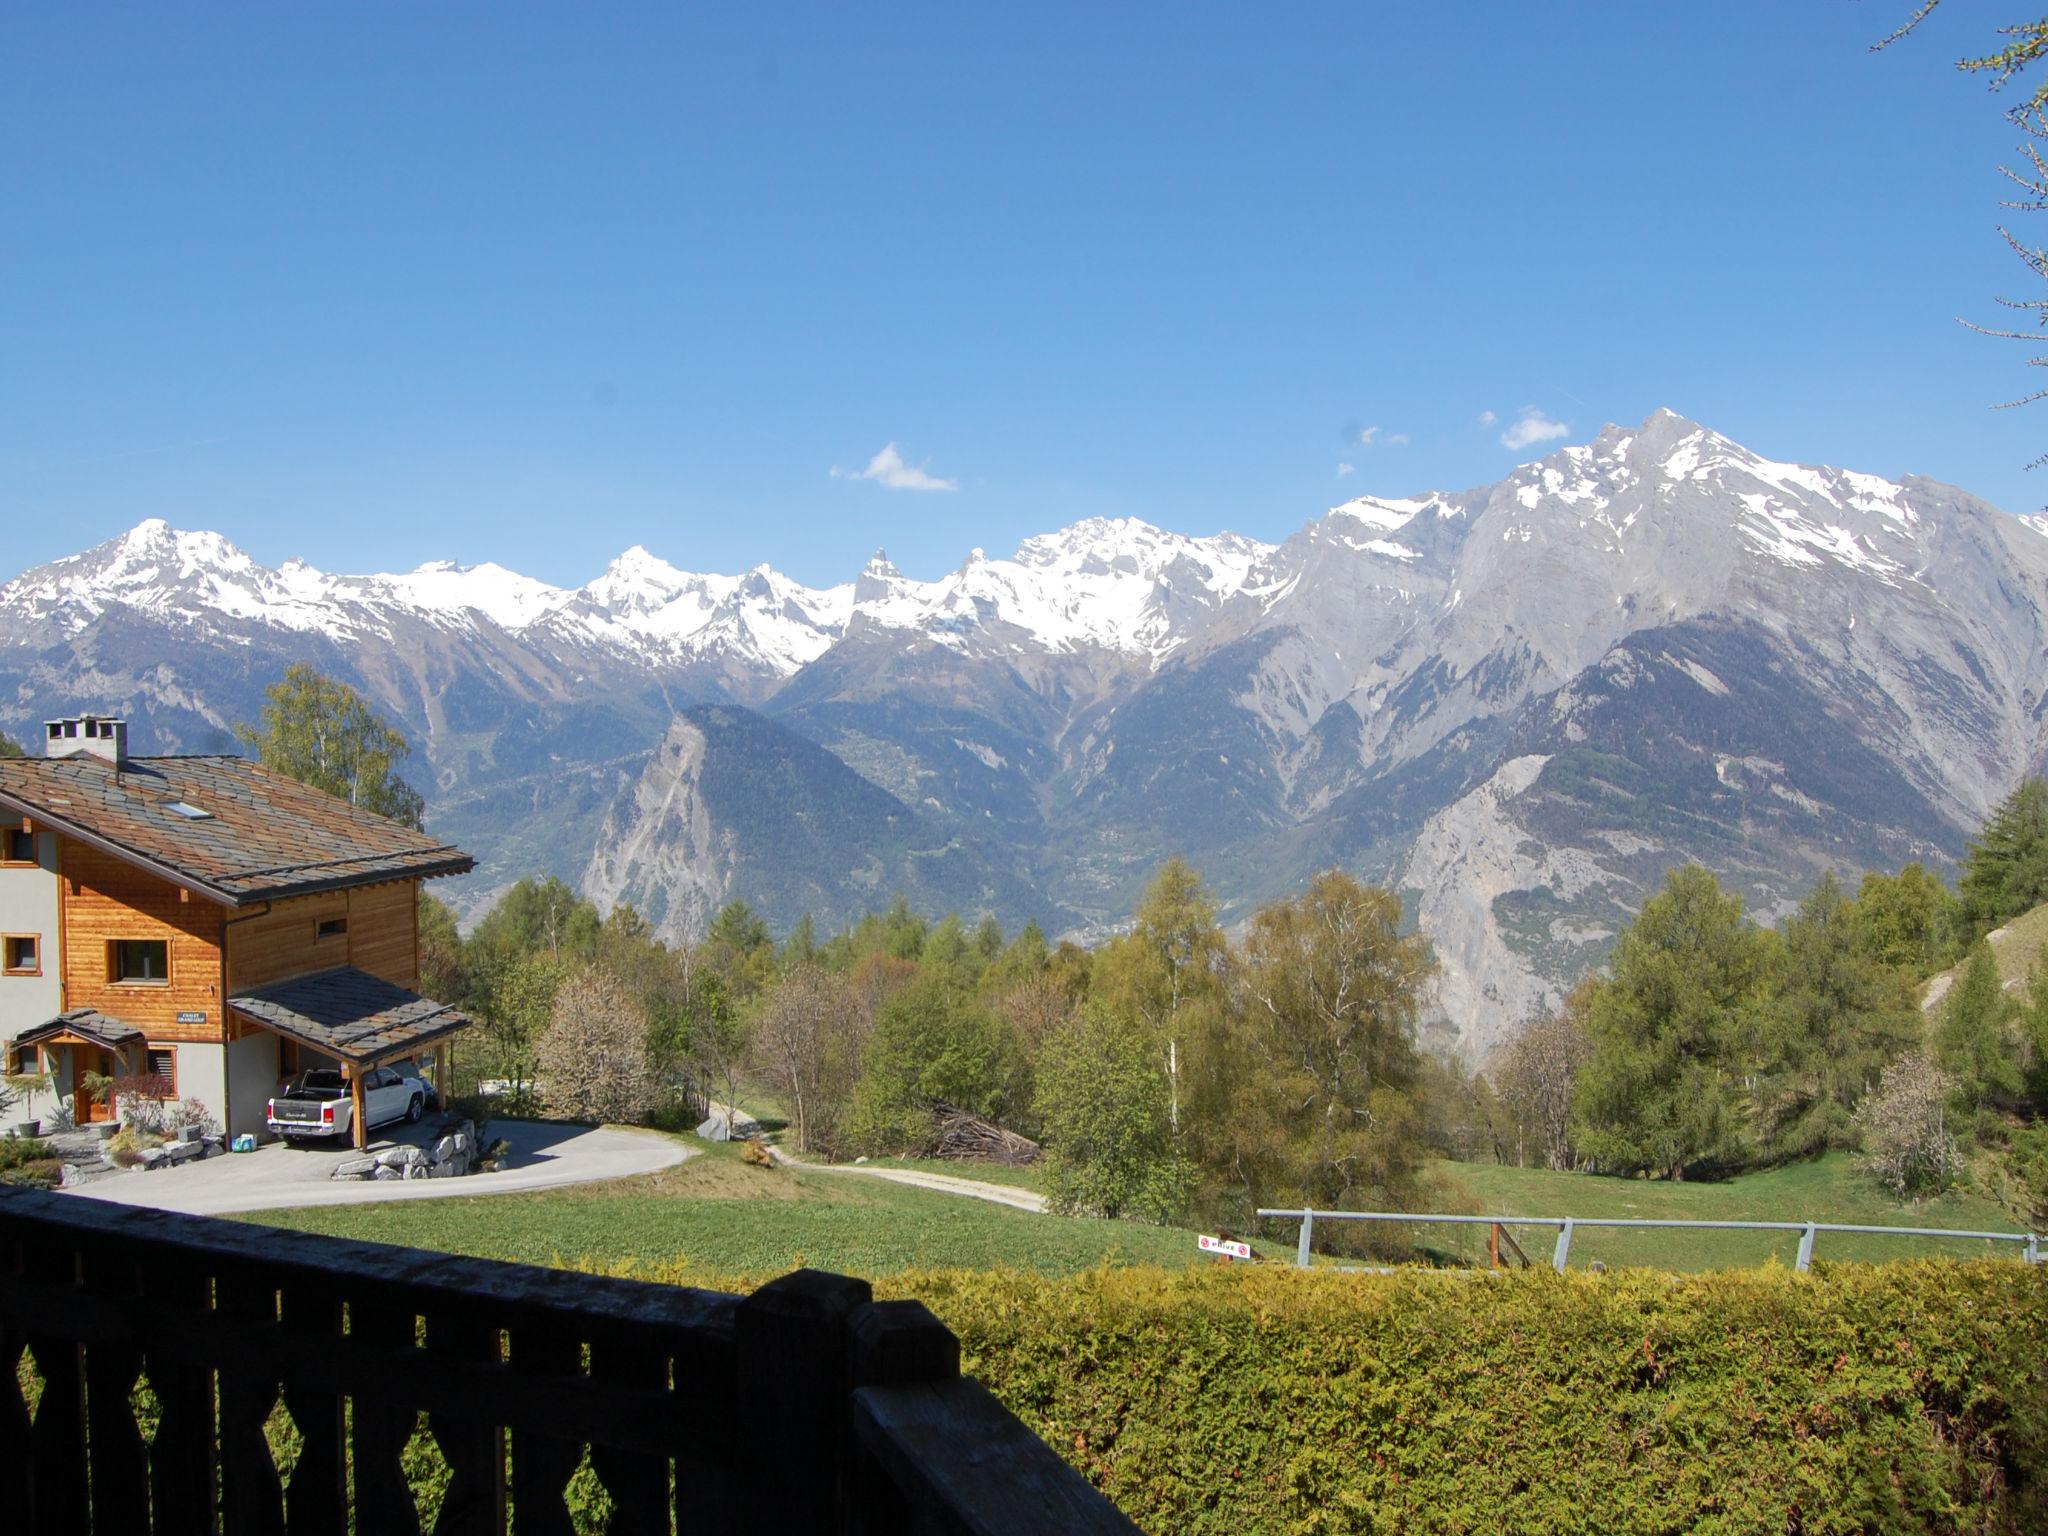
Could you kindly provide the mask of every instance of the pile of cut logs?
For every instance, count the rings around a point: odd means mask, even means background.
[[[1034,1163],[1042,1156],[1039,1144],[1021,1135],[1005,1129],[982,1117],[949,1105],[933,1105],[937,1134],[935,1154],[944,1159],[1018,1166]]]

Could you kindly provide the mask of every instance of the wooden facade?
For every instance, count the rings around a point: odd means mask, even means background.
[[[227,910],[215,902],[191,896],[172,883],[73,839],[62,838],[58,858],[60,941],[63,955],[62,994],[65,1011],[90,1007],[142,1030],[151,1042],[220,1044],[224,1037],[223,951]],[[128,940],[154,940],[166,943],[169,973],[164,983],[111,980],[111,945]]]
[[[236,912],[68,836],[60,839],[58,866],[63,1009],[93,1008],[142,1030],[152,1044],[221,1044],[245,1031],[226,1018],[225,999],[239,991],[348,965],[410,990],[418,985],[418,880],[400,880],[269,903],[250,912]],[[169,961],[162,982],[116,980],[112,947],[133,940],[163,942]]]

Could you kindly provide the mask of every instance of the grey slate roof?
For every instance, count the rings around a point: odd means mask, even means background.
[[[240,757],[226,756],[131,758],[118,771],[103,759],[83,754],[74,757],[0,759],[0,812],[31,818],[231,906],[385,881],[467,873],[474,863],[469,854]],[[208,813],[196,820],[170,808],[175,803]]]
[[[366,1066],[402,1055],[471,1026],[474,1021],[466,1014],[352,967],[343,966],[236,994],[229,999],[229,1008],[249,1021],[356,1066]]]
[[[142,1042],[146,1038],[143,1030],[90,1008],[69,1011],[23,1032],[7,1043],[10,1049],[32,1046],[57,1035],[72,1034],[108,1050],[116,1050]]]

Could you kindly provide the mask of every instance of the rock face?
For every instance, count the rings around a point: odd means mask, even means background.
[[[829,925],[903,892],[919,905],[1085,932],[1119,921],[1161,857],[1180,851],[1211,876],[1233,920],[1331,864],[1397,883],[1439,949],[1443,1019],[1476,1051],[1583,972],[1674,862],[1702,860],[1768,918],[1788,909],[1822,870],[1953,859],[1982,814],[2022,773],[2048,766],[2048,520],[2008,517],[1950,486],[1772,461],[1666,411],[1463,492],[1353,499],[1275,545],[1091,520],[920,583],[879,557],[843,586],[808,589],[764,568],[736,578],[691,575],[635,549],[584,588],[557,590],[487,565],[364,578],[262,568],[221,539],[151,525],[0,589],[0,726],[85,707],[127,711],[138,750],[218,750],[289,660],[307,659],[358,684],[414,734],[433,828],[480,855],[480,872],[452,893],[472,912],[522,874],[560,874],[606,905],[628,899],[671,937],[694,934],[722,901],[743,897],[783,927],[807,910]]]

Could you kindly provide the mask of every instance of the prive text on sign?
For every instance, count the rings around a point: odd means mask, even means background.
[[[1198,1245],[1201,1251],[1217,1253],[1238,1259],[1250,1260],[1254,1257],[1252,1247],[1247,1243],[1201,1234],[1198,1238]]]

